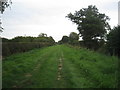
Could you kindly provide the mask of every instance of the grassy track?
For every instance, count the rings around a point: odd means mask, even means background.
[[[77,49],[73,48],[63,45],[58,45],[54,46],[40,49],[32,50],[28,52],[20,54],[16,54],[6,58],[3,61],[3,88],[102,88],[100,87],[109,88],[115,88],[117,85],[117,63],[118,59],[116,57],[112,57],[99,54],[92,51],[89,51],[85,49]],[[60,71],[61,75],[61,76],[60,80],[56,80],[58,79],[59,67],[59,62],[60,58],[62,61],[62,70]]]

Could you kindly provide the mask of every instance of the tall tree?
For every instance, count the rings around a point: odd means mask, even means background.
[[[113,28],[107,36],[107,47],[109,51],[112,55],[115,54],[113,55],[118,55],[120,58],[120,26],[117,26]]]
[[[110,26],[108,22],[106,21],[110,20],[109,17],[104,14],[98,12],[98,8],[97,10],[96,6],[89,5],[88,8],[83,8],[78,11],[74,11],[76,12],[74,14],[70,13],[65,17],[67,17],[73,22],[76,24],[77,24],[77,28],[79,32],[79,33],[83,40],[86,46],[90,48],[95,44],[94,41],[96,42],[100,41],[98,40],[100,39],[104,40],[105,38],[106,33],[107,35],[107,30],[110,30]]]

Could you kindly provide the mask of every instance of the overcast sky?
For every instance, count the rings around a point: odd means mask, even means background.
[[[90,5],[96,5],[96,6],[99,10],[100,13],[104,13],[111,18],[109,22],[112,28],[113,27],[118,25],[118,1],[120,0],[12,0],[13,3],[11,7],[11,10],[8,8],[4,13],[2,16],[2,25],[4,28],[5,29],[2,34],[2,37],[11,38],[12,38],[16,36],[38,36],[38,34],[43,33],[47,33],[48,36],[51,36],[57,41],[61,39],[63,35],[69,35],[70,32],[77,32],[78,34],[77,27],[77,26],[71,22],[68,18],[65,18],[66,15],[71,12],[72,13],[81,9],[82,8],[87,8],[89,4]]]

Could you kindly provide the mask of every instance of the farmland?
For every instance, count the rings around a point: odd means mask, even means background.
[[[3,88],[113,88],[117,87],[117,78],[118,74],[117,69],[118,65],[118,58],[114,56],[108,56],[92,51],[88,50],[84,48],[77,48],[71,47],[67,45],[56,45],[54,46],[47,47],[45,48],[35,49],[27,52],[15,54],[12,55],[3,59],[3,66],[2,64],[3,72],[3,78],[2,80]]]

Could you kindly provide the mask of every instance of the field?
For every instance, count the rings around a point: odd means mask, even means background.
[[[117,69],[118,65],[118,58],[113,56],[108,56],[101,54],[82,48],[75,48],[65,45],[54,45],[56,46],[46,47],[48,48],[35,49],[28,52],[16,54],[10,56],[4,59],[3,60],[3,81],[2,79],[3,88],[113,88],[117,87],[117,78],[118,74]]]

